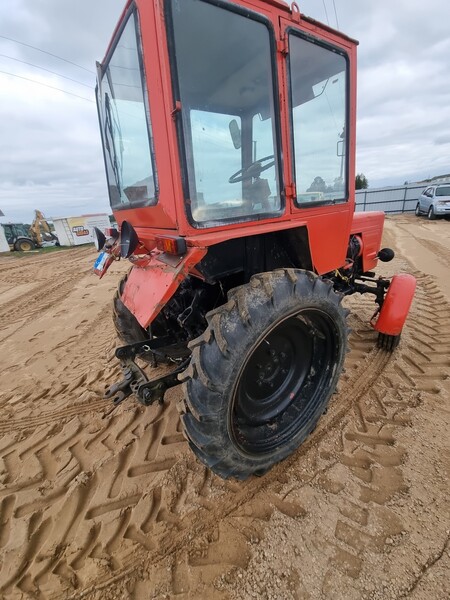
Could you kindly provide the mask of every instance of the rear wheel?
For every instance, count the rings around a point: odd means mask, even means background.
[[[341,298],[334,292],[332,284],[306,271],[288,269],[253,276],[250,283],[229,292],[227,303],[207,315],[209,324],[204,334],[189,344],[193,352],[190,366],[184,374],[185,401],[181,419],[191,447],[201,461],[222,477],[244,479],[253,474],[260,475],[293,452],[314,429],[334,390],[341,372],[347,344],[346,312],[340,304]]]
[[[436,217],[433,206],[430,206],[429,210],[427,215],[429,220],[435,220],[436,218]]]
[[[418,202],[415,209],[415,214],[416,216],[420,216],[421,214],[420,210],[420,206],[419,202]]]

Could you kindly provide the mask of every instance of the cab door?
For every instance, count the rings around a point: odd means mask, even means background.
[[[313,262],[317,272],[323,273],[335,268],[337,256],[340,263],[344,263],[354,208],[355,100],[355,74],[356,42],[300,17],[291,19],[280,19],[281,40],[285,55],[283,81],[288,122],[286,128],[289,140],[291,180],[294,184],[292,203],[292,215],[306,218]]]

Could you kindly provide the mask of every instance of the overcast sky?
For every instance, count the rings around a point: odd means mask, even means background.
[[[96,60],[102,59],[116,22],[120,15],[125,0],[0,0],[0,71],[31,79],[69,92],[77,97],[0,72],[0,207],[8,220],[31,221],[35,207],[42,210],[47,217],[75,215],[92,212],[109,212],[106,186],[94,95]],[[335,0],[336,13],[331,0],[305,0],[298,2],[303,13],[336,27],[336,14],[340,30],[359,40],[358,85],[357,170],[367,175],[371,187],[412,181],[450,171],[450,4],[444,0],[380,0],[374,1]],[[80,68],[9,40],[4,37],[20,41],[57,55],[84,67]],[[23,61],[60,73],[60,77],[18,61]]]

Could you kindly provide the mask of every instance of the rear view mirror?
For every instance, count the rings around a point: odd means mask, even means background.
[[[235,148],[236,149],[240,149],[242,144],[241,139],[241,131],[237,122],[234,118],[229,124],[229,128],[233,144]]]

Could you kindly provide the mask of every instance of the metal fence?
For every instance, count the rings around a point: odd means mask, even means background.
[[[397,187],[361,190],[356,190],[356,206],[355,210],[358,212],[365,211],[375,211],[379,210],[388,213],[393,213],[414,212],[419,197],[429,184],[416,184],[412,185],[406,185]]]

